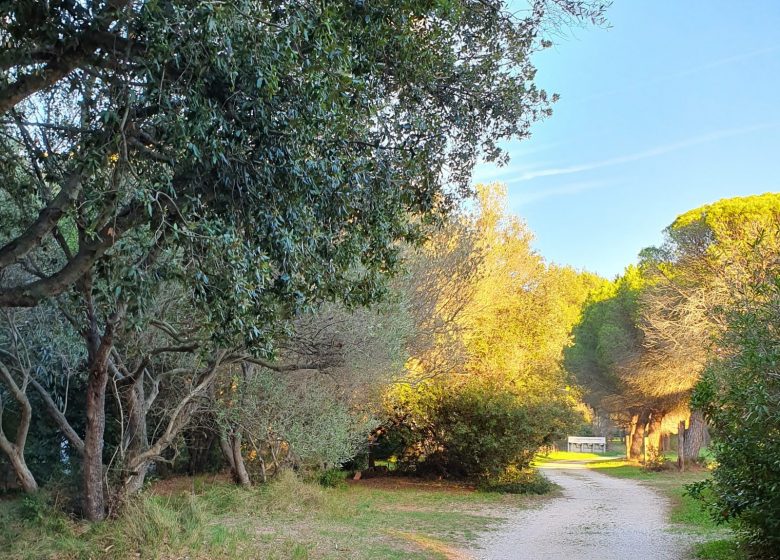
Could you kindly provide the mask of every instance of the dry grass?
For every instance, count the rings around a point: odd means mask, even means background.
[[[351,482],[347,487],[331,489],[302,481],[292,473],[285,473],[267,485],[246,490],[212,477],[167,481],[127,505],[125,513],[116,521],[92,525],[74,521],[41,503],[30,509],[20,500],[0,502],[0,551],[11,560],[54,558],[59,560],[132,558],[157,559],[230,559],[260,558],[272,560],[355,559],[465,559],[461,551],[477,536],[492,527],[513,509],[532,506],[544,498],[480,493],[466,485],[393,478]]]

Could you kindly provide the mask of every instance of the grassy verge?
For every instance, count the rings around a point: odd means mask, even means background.
[[[695,536],[698,541],[694,548],[694,558],[705,560],[740,560],[745,558],[738,548],[733,532],[726,526],[716,524],[703,508],[701,503],[688,495],[685,490],[685,485],[705,479],[709,475],[706,470],[685,471],[681,473],[675,470],[651,472],[634,463],[620,459],[589,462],[588,467],[616,477],[638,480],[653,487],[667,496],[672,505],[670,521],[682,531]]]
[[[554,451],[546,454],[537,456],[535,460],[535,464],[542,464],[546,462],[561,461],[581,461],[585,460],[590,461],[600,459],[610,459],[623,456],[622,452],[616,451],[610,451],[599,453],[570,452],[566,451]]]
[[[198,479],[164,495],[149,492],[129,505],[121,518],[114,521],[90,525],[74,521],[37,500],[21,499],[0,501],[0,549],[6,558],[15,560],[49,558],[65,559],[138,558],[162,559],[251,558],[303,560],[310,559],[462,559],[459,549],[496,523],[512,508],[533,507],[541,498],[475,492],[467,487],[419,483],[392,478],[363,481],[340,488],[326,488],[303,482],[292,475],[284,475],[275,483],[251,489],[241,489],[229,484]]]

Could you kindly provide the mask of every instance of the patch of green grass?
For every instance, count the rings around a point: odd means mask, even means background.
[[[601,458],[609,458],[622,456],[622,453],[618,451],[609,451],[601,453],[588,453],[561,451],[554,451],[547,454],[540,454],[535,458],[535,462],[539,462],[562,461],[593,460]]]
[[[703,560],[746,560],[747,556],[739,547],[737,543],[732,539],[719,539],[695,545],[694,552],[695,558]]]
[[[315,482],[305,483],[291,473],[286,473],[270,484],[247,489],[220,482],[186,484],[186,490],[170,495],[145,494],[128,504],[124,514],[117,520],[89,525],[69,518],[47,504],[36,506],[25,515],[22,499],[0,501],[0,549],[8,560],[55,558],[59,560],[126,558],[162,559],[186,557],[195,560],[257,557],[280,560],[332,559],[343,560],[370,558],[394,560],[448,558],[448,551],[465,545],[498,522],[502,511],[533,506],[544,498],[477,492],[465,487],[392,478],[353,483],[337,488],[324,488]]]

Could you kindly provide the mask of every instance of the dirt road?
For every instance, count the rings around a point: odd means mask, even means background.
[[[542,469],[542,473],[563,488],[563,496],[551,501],[540,509],[520,511],[500,528],[484,537],[472,553],[474,557],[488,560],[682,560],[687,557],[685,539],[668,531],[666,501],[650,489],[632,480],[614,478],[588,469],[583,462],[554,463]]]

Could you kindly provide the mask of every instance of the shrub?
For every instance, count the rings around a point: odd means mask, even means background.
[[[487,481],[499,478],[511,465],[521,471],[528,468],[536,451],[564,434],[574,421],[575,415],[568,407],[557,403],[528,404],[509,391],[479,382],[472,382],[461,387],[435,388],[429,389],[406,415],[388,429],[387,441],[395,440],[403,449],[399,456],[400,464],[417,472],[434,472],[442,476]]]
[[[693,404],[703,410],[710,424],[716,463],[711,480],[691,487],[692,493],[706,501],[714,517],[720,521],[735,520],[740,531],[750,544],[770,558],[780,558],[780,433],[780,377],[777,373],[780,362],[780,281],[776,275],[774,282],[756,288],[729,314],[729,327],[719,344],[720,358],[709,365],[694,392]]]
[[[293,514],[323,507],[325,500],[324,490],[318,485],[304,482],[292,469],[282,469],[269,484],[262,486],[259,490],[259,500],[258,505],[266,512],[270,514]]]
[[[497,477],[483,481],[478,488],[483,491],[513,494],[532,494],[541,495],[549,493],[556,486],[536,470],[530,469],[526,469],[522,470],[511,464],[506,470]]]
[[[666,469],[668,462],[662,451],[657,447],[650,445],[648,451],[646,460],[643,466],[644,470],[652,472],[659,472]]]
[[[318,481],[321,486],[328,488],[337,488],[346,486],[345,478],[347,473],[340,469],[328,469],[321,472],[318,477]]]
[[[47,531],[55,533],[61,533],[67,531],[68,525],[68,519],[64,512],[60,509],[52,504],[51,495],[43,491],[37,492],[39,493],[27,495],[22,499],[19,508],[19,514],[20,518],[33,525]]]

